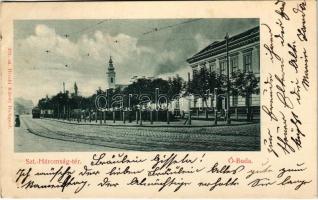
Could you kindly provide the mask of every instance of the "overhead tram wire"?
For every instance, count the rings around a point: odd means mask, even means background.
[[[95,29],[94,28],[101,25],[102,24],[104,24],[106,22],[116,21],[118,19],[104,19],[106,20],[102,20],[94,24],[81,29],[80,30],[67,33],[63,34],[63,36],[67,38],[77,34],[82,33],[84,32],[89,33],[93,31],[95,31]],[[124,23],[129,23],[129,20],[125,21],[121,21],[123,20],[120,21],[116,23],[122,23],[120,24],[124,25]],[[132,26],[134,27],[138,30],[140,30],[140,28],[138,27]],[[145,28],[150,28],[148,27],[142,26]],[[105,28],[104,26],[103,30]]]
[[[92,28],[94,28],[102,24],[107,21],[111,21],[113,19],[104,19],[106,20],[102,20],[90,26],[88,26],[77,31],[69,32],[62,35],[60,35],[66,38],[69,38],[77,34],[85,32],[91,32],[89,31],[88,30],[93,29],[91,31],[92,31],[96,30]],[[58,57],[62,56],[55,53],[49,48],[46,48],[41,50],[41,51],[47,53],[45,54],[50,55],[52,54],[56,56],[57,57]],[[72,66],[75,62],[76,61],[72,58],[69,58],[74,61],[73,62],[64,64],[65,67],[69,67]],[[116,39],[116,40],[109,42],[111,45],[111,43],[116,44],[120,43],[120,41]],[[91,55],[89,51],[88,53],[84,55],[89,57]],[[115,45],[112,46],[115,48]],[[16,32],[15,35],[16,37]]]
[[[141,35],[145,35],[150,34],[156,32],[162,31],[163,30],[172,28],[178,26],[189,23],[193,23],[191,22],[202,20],[202,18],[197,18],[199,19],[193,19],[178,23],[170,25],[157,28],[158,27],[154,28],[152,28],[154,29],[147,32],[145,32]]]
[[[74,63],[77,62],[74,58],[70,57],[67,58],[73,61],[69,62],[64,62],[63,66],[66,68],[70,68],[70,67],[74,66]],[[49,49],[45,49],[47,50],[43,50],[44,53],[48,55],[52,54],[55,55],[56,58],[59,57],[63,56],[61,55],[60,55]]]
[[[204,19],[202,18],[198,18],[196,19],[192,19],[188,20],[178,23],[160,27],[156,27],[151,30],[147,32],[144,32],[139,36],[142,37],[149,34],[165,30],[173,28],[178,26],[197,21]],[[106,20],[102,20],[92,25],[79,30],[80,31],[75,31],[67,33],[66,32],[63,36],[67,38],[80,33],[87,32],[91,32],[87,30],[93,29],[90,31],[94,31],[93,27],[94,28],[102,24],[107,21],[111,21],[113,19],[104,19]],[[190,38],[188,38],[175,39],[170,38],[172,39],[168,39],[168,41],[171,40],[175,41],[176,40],[194,40]],[[122,42],[116,39],[109,44],[113,43],[113,47],[115,48],[115,44],[121,43]],[[140,39],[140,41],[161,41],[163,40],[149,39]],[[89,51],[86,55],[86,56],[90,56],[90,52]],[[65,67],[69,67],[70,66],[69,64],[65,64]],[[49,49],[46,53],[50,53]],[[58,55],[54,53],[52,51],[51,53],[56,55]]]
[[[97,26],[107,21],[110,21],[110,19],[104,19],[106,20],[102,20],[90,26],[88,26],[84,28],[77,31],[69,32],[70,33],[65,33],[63,36],[67,38],[72,36],[75,35],[79,34],[80,33],[84,32]]]
[[[65,33],[63,36],[66,38],[68,38],[80,33],[86,32],[87,33],[94,31],[96,30],[94,28],[104,23],[105,22],[113,20],[114,19],[104,19],[106,20],[102,20],[90,26],[88,26],[78,31],[68,32],[70,33]],[[116,44],[120,43],[120,41],[116,39],[117,40],[112,41],[108,41],[110,45],[111,44]],[[90,56],[90,53],[89,52],[85,55]],[[112,46],[115,47],[115,45]],[[138,28],[137,26],[136,28]],[[122,24],[122,21],[121,22]]]
[[[189,23],[190,23],[204,19],[205,18],[199,18],[195,19],[192,19],[188,20],[178,23],[165,26],[159,27],[151,28],[152,30],[145,32],[143,32],[140,36],[141,38],[149,34],[150,34],[162,31],[167,29],[171,29],[175,27]],[[165,39],[165,41],[182,41],[195,40],[195,38],[172,38],[172,37],[168,39]],[[160,39],[142,39],[138,38],[138,41],[147,41],[160,42],[164,40]],[[219,40],[223,38],[205,38],[208,39],[215,40]],[[115,43],[120,43],[121,41],[116,40]]]
[[[153,33],[161,31],[168,29],[174,28],[174,27],[201,20],[204,18],[196,18],[198,19],[193,19],[187,20],[182,22],[169,25],[161,27],[158,27],[152,28],[152,30],[142,33],[141,36],[147,35]],[[94,24],[81,29],[80,30],[67,33],[63,34],[64,37],[67,38],[71,37],[80,33],[86,32],[87,33],[88,33],[95,30],[92,28],[94,28],[108,21],[110,21],[114,19],[104,19],[106,20],[102,20]],[[119,43],[122,41],[116,40],[114,40],[113,43]],[[175,40],[187,40],[185,39],[172,39]],[[142,38],[140,41],[147,41],[147,39],[143,40]],[[156,41],[153,39],[148,39],[151,41]],[[122,23],[126,21],[124,21],[119,22]],[[90,31],[88,30],[93,29]],[[136,28],[138,28],[137,26]]]
[[[169,25],[165,26],[152,28],[152,30],[145,32],[144,32],[140,35],[141,37],[149,34],[173,28],[178,26],[197,21],[204,19],[202,18],[196,18],[198,19],[193,19],[187,20],[182,22]],[[63,36],[67,38],[77,34],[85,32],[88,33],[95,30],[93,28],[102,24],[107,21],[110,21],[114,19],[104,19],[106,20],[102,20],[90,26],[88,26],[78,31],[76,31],[64,34]],[[115,43],[119,43],[122,41],[116,40],[112,41]],[[147,39],[143,40],[142,38],[140,41],[147,41]],[[120,21],[120,23],[124,23],[126,21]],[[136,26],[135,25],[136,29],[140,29]],[[155,39],[148,39],[150,41]],[[91,29],[93,30],[89,31],[87,31]],[[178,39],[179,40],[184,40],[182,39]],[[174,40],[178,40],[176,39],[174,39]]]
[[[193,37],[189,38],[177,38],[177,39],[172,37],[165,40],[166,41],[188,41],[195,40],[197,39]],[[162,39],[141,39],[138,41],[149,41],[158,42],[162,42]],[[207,37],[203,38],[205,39],[214,40],[224,40],[224,38],[219,37],[221,38]]]

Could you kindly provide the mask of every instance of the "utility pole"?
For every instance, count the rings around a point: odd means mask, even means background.
[[[227,69],[227,89],[226,93],[227,105],[226,116],[227,120],[227,124],[231,124],[230,115],[230,85],[229,70],[230,72],[229,67],[229,49],[228,45],[229,41],[229,36],[227,32],[225,39],[226,39],[226,53]]]
[[[218,121],[217,116],[217,108],[218,102],[217,104],[218,100],[218,92],[217,88],[214,88],[214,96],[215,100],[214,115],[214,124],[217,125],[217,119]]]
[[[189,111],[188,118],[188,125],[191,125],[192,121],[191,123],[191,98],[190,100],[191,97],[189,93],[188,102],[188,113]],[[188,87],[190,87],[190,74],[188,71]]]

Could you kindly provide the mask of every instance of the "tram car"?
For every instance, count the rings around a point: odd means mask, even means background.
[[[32,118],[40,118],[41,111],[40,108],[36,107],[32,109]]]

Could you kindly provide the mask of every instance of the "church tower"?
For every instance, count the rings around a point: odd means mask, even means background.
[[[78,96],[78,87],[75,81],[74,86],[74,95],[77,96]]]
[[[110,89],[112,89],[110,88],[115,89],[115,85],[116,81],[115,76],[116,75],[115,70],[113,64],[113,62],[111,57],[110,55],[108,70],[106,74],[107,74],[108,88]]]

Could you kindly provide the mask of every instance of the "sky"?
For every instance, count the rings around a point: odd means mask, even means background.
[[[100,19],[96,20],[15,20],[14,25],[14,83],[15,87],[14,96],[32,100],[35,105],[40,98],[53,95],[63,90],[63,81],[67,90],[74,93],[73,86],[76,81],[80,95],[87,96],[92,95],[99,87],[104,90],[108,87],[106,76],[109,58],[111,55],[115,67],[117,84],[129,84],[133,76],[158,77],[166,79],[177,74],[187,80],[187,73],[192,70],[185,60],[213,42],[223,40],[227,32],[231,36],[259,25],[259,19],[140,19]]]

